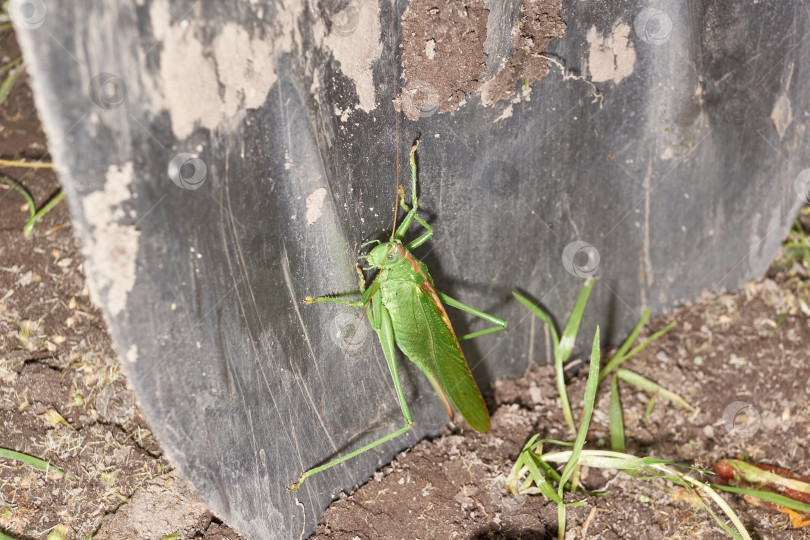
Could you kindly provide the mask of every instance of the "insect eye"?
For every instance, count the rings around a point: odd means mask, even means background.
[[[392,261],[394,261],[396,257],[396,253],[394,252],[389,252],[387,256],[387,260]]]

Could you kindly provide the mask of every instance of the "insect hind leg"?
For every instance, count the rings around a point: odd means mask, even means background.
[[[288,493],[297,490],[308,478],[317,473],[321,472],[374,448],[409,431],[414,422],[406,402],[395,362],[395,343],[392,322],[390,316],[385,309],[381,307],[381,316],[382,322],[381,329],[378,333],[384,353],[392,378],[403,415],[405,425],[396,431],[378,439],[356,450],[322,465],[305,471],[293,485],[287,488]]]
[[[483,335],[503,330],[507,327],[507,322],[505,320],[490,314],[481,311],[466,305],[461,302],[450,297],[443,293],[437,291],[438,296],[443,303],[472,314],[493,324],[495,326],[483,330],[471,333],[458,337],[459,341],[470,339]]]

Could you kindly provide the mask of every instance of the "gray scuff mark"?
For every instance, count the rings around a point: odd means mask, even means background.
[[[122,205],[132,198],[129,187],[134,178],[133,165],[130,160],[120,167],[112,164],[107,171],[104,189],[85,196],[82,202],[85,217],[90,228],[84,250],[87,263],[88,285],[95,302],[101,305],[106,305],[112,318],[124,310],[128,296],[135,284],[136,272],[136,260],[140,234],[133,225],[123,225],[118,221],[127,216]]]
[[[299,301],[292,282],[288,253],[286,249],[286,245],[282,242],[282,252],[281,263],[282,273],[289,296],[305,340],[311,358],[317,358],[299,307]],[[318,411],[319,407],[310,392],[309,387],[303,379],[300,372],[295,375],[311,407],[311,410]],[[338,448],[320,414],[316,415],[322,428],[322,432],[328,439],[332,449],[336,451]]]
[[[561,200],[562,204],[558,206],[561,212],[564,212],[567,218],[570,225],[574,232],[574,238],[581,239],[580,232],[572,214],[570,199],[567,194],[561,194]]]
[[[651,288],[654,282],[653,267],[651,259],[651,236],[650,232],[651,224],[650,216],[651,212],[651,180],[653,172],[653,168],[652,161],[649,161],[644,181],[645,202],[644,211],[643,246],[643,276],[641,286],[641,293],[642,305],[646,307],[646,288]]]
[[[626,23],[619,23],[613,29],[611,34],[606,36],[600,35],[595,26],[591,27],[586,37],[589,45],[588,60],[589,71],[593,82],[613,81],[615,83],[619,83],[626,77],[633,73],[636,59],[636,53],[629,37],[631,29]]]
[[[174,135],[179,139],[187,138],[197,125],[211,129],[217,128],[221,124],[228,126],[238,123],[247,109],[262,106],[270,89],[277,80],[276,59],[281,52],[291,52],[295,39],[295,21],[302,8],[293,2],[281,2],[273,20],[274,24],[263,39],[253,37],[237,23],[227,22],[209,46],[198,39],[204,22],[192,18],[172,23],[168,0],[156,0],[150,7],[150,18],[155,38],[161,42],[159,82],[152,81],[160,90],[154,94],[161,97],[153,105],[156,114],[164,109],[170,113]]]
[[[322,216],[323,210],[323,206],[327,191],[325,188],[321,187],[315,190],[307,197],[305,202],[306,206],[306,220],[308,226],[314,223]]]
[[[771,119],[781,141],[787,129],[793,121],[792,113],[791,102],[787,95],[783,94],[776,101],[770,116]]]
[[[791,61],[787,63],[782,79],[783,92],[775,102],[770,117],[778,134],[781,141],[787,129],[791,124],[793,120],[792,111],[792,104],[788,94],[790,90],[794,69],[795,71],[795,63]]]
[[[368,113],[376,108],[376,96],[372,69],[374,62],[380,58],[383,48],[381,38],[380,9],[376,0],[353,0],[342,12],[335,14],[335,20],[341,15],[348,18],[347,25],[357,25],[352,31],[336,31],[335,24],[331,33],[327,34],[327,30],[323,22],[318,22],[312,30],[318,44],[331,51],[336,61],[340,63],[341,72],[354,82],[359,101],[359,108]]]

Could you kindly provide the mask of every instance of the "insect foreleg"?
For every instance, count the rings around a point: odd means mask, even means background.
[[[360,301],[353,301],[341,298],[340,296],[334,296],[314,297],[308,296],[302,301],[306,304],[321,303],[335,303],[345,305],[352,307],[361,308],[365,307],[367,301],[364,275],[359,265],[356,265],[356,269],[359,279],[360,292],[362,296]],[[355,293],[347,293],[350,294],[357,294]]]
[[[366,289],[365,278],[363,272],[359,264],[356,264],[356,271],[358,275],[359,279],[360,292],[364,294]]]
[[[464,304],[459,301],[452,298],[441,292],[437,291],[440,300],[445,304],[470,313],[495,325],[490,328],[468,334],[458,337],[459,341],[468,339],[495,332],[506,329],[507,323],[505,320],[478,310]]]
[[[364,303],[361,301],[353,301],[345,299],[338,297],[313,297],[309,296],[304,299],[304,304],[323,303],[333,303],[345,305],[352,307],[360,308],[364,307]]]
[[[404,397],[404,393],[401,386],[395,361],[395,342],[392,322],[389,313],[382,304],[376,304],[374,311],[378,311],[381,322],[380,330],[378,332],[383,350],[394,384],[405,422],[404,426],[396,431],[356,450],[327,463],[304,472],[296,483],[289,487],[288,491],[296,491],[306,479],[315,474],[330,468],[399,436],[407,432],[413,424],[413,420]]]
[[[416,210],[411,210],[403,201],[402,206],[408,213],[408,216],[416,219],[427,231],[417,238],[405,245],[406,249],[412,250],[421,245],[433,236],[433,229],[429,224],[416,214]],[[409,225],[412,221],[406,218]]]

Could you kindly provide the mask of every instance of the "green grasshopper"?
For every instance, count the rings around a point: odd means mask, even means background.
[[[404,427],[356,450],[322,465],[305,471],[287,491],[293,491],[299,488],[308,477],[332,467],[407,432],[414,423],[404,396],[395,361],[395,343],[405,355],[422,370],[441,399],[451,420],[454,418],[451,402],[472,428],[479,432],[490,430],[490,419],[485,403],[472,375],[458,341],[506,329],[506,321],[472,308],[436,290],[425,264],[414,258],[410,251],[426,242],[433,234],[433,228],[418,215],[416,151],[418,140],[410,151],[412,209],[400,198],[402,207],[407,214],[388,242],[377,245],[367,255],[358,257],[366,260],[369,265],[365,270],[380,269],[371,288],[366,288],[361,267],[357,266],[360,282],[361,302],[332,297],[307,297],[303,302],[307,304],[328,302],[366,309],[371,307],[369,320],[373,330],[378,334],[393,381],[405,422]],[[473,314],[495,325],[490,328],[457,337],[452,327],[443,303]],[[406,244],[401,241],[414,219],[426,230],[422,235]]]

